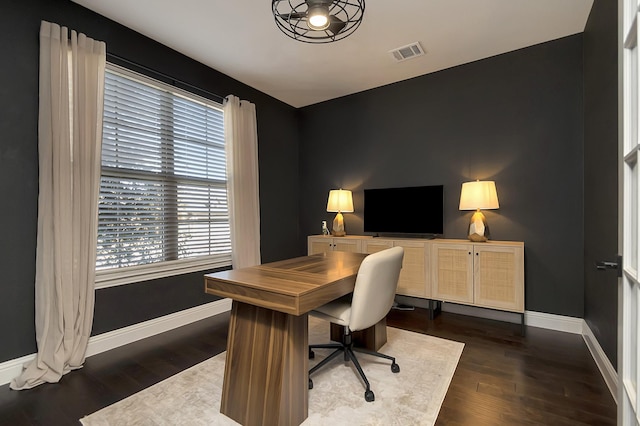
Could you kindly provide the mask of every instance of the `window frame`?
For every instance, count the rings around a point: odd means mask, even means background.
[[[190,273],[231,267],[232,263],[231,249],[227,252],[200,256],[189,257],[182,259],[168,260],[138,265],[96,270],[95,289],[105,288]],[[146,75],[142,74],[109,62],[106,63],[106,71],[127,78],[147,84],[155,88],[169,92],[175,96],[181,97],[220,110],[224,114],[222,104],[215,101],[155,79]],[[102,160],[101,161],[101,176],[103,175]],[[226,179],[228,186],[228,173]]]

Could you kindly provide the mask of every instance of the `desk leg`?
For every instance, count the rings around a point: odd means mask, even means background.
[[[262,425],[299,425],[308,417],[308,315],[295,316],[240,302],[233,301],[230,321],[222,396],[220,412],[245,426]]]
[[[387,341],[386,316],[376,324],[364,330],[357,331],[352,333],[352,341],[355,347],[365,348],[371,351],[378,351]],[[340,324],[331,323],[330,328],[330,340],[342,343],[344,335],[344,326],[338,325]]]

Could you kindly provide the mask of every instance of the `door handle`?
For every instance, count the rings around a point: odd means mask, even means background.
[[[618,267],[618,263],[616,262],[606,261],[596,262],[596,268],[599,270],[613,269],[617,269]]]
[[[595,263],[596,269],[599,270],[604,270],[613,269],[617,270],[617,275],[618,277],[622,277],[622,256],[618,255],[616,261],[600,261]]]

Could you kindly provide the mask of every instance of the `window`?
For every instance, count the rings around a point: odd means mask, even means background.
[[[96,267],[98,288],[223,266],[231,266],[231,247],[227,197],[226,165],[222,108],[219,104],[109,64],[106,71],[104,110],[101,185],[100,192]]]

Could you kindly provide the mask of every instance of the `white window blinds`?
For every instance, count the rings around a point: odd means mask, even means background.
[[[96,271],[138,267],[142,265],[164,264],[159,268],[147,266],[143,270],[150,271],[165,270],[160,276],[185,272],[185,263],[194,265],[191,271],[231,265],[231,249],[226,184],[226,169],[223,122],[223,111],[219,105],[191,94],[110,65],[105,78],[105,89],[101,188],[100,192],[97,258]],[[145,279],[134,272],[132,280]]]

